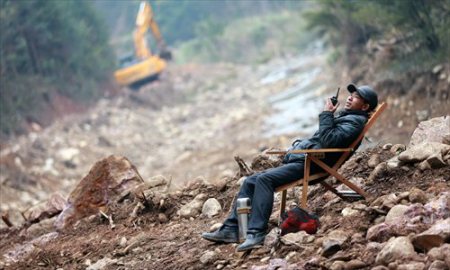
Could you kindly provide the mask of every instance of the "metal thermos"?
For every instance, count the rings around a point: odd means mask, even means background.
[[[239,239],[240,241],[244,241],[246,239],[248,226],[248,218],[251,211],[251,202],[249,198],[238,198],[236,202],[236,208],[238,216],[239,235]]]

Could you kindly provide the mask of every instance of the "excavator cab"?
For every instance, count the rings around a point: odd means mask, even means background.
[[[114,72],[114,76],[116,80],[120,85],[129,86],[134,90],[143,84],[157,79],[160,73],[166,68],[167,64],[166,60],[171,60],[172,56],[163,39],[153,15],[151,7],[148,2],[142,1],[136,19],[136,27],[133,33],[133,38],[135,50],[134,55],[127,56],[120,59],[120,68]],[[147,32],[150,29],[157,43],[159,52],[157,55],[152,54],[146,40]]]

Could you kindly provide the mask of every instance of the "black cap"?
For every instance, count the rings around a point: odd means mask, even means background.
[[[348,84],[347,88],[350,93],[357,92],[370,106],[369,111],[370,111],[376,108],[378,104],[378,98],[376,93],[371,87],[366,85],[360,86],[359,87],[353,84]]]

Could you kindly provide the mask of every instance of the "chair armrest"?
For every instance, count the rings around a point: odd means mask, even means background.
[[[317,153],[336,152],[349,152],[353,151],[353,148],[325,148],[323,149],[300,149],[289,151],[269,151],[265,153],[268,154],[282,154],[293,153],[297,154],[302,153]]]

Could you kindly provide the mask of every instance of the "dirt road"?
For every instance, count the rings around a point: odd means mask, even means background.
[[[322,95],[328,90],[327,83],[331,78],[327,77],[323,56],[311,54],[291,59],[275,60],[259,67],[237,66],[227,64],[175,66],[158,82],[145,86],[138,92],[132,92],[125,89],[117,97],[101,99],[96,106],[84,114],[74,115],[59,120],[43,131],[29,134],[11,141],[1,152],[2,184],[1,211],[12,210],[12,219],[21,219],[16,210],[22,210],[46,198],[55,191],[66,196],[80,179],[86,175],[92,165],[99,159],[114,154],[125,156],[135,164],[144,179],[161,174],[172,180],[172,188],[176,190],[195,178],[202,178],[211,183],[231,173],[235,165],[233,157],[237,154],[245,159],[253,158],[263,147],[286,147],[292,138],[306,134],[313,128],[317,112],[321,109]]]

